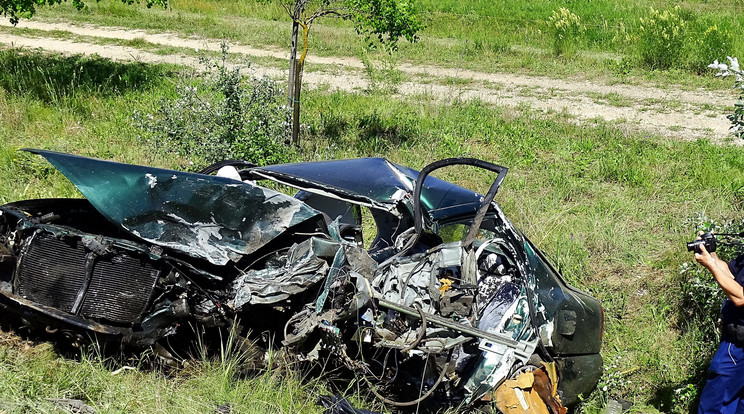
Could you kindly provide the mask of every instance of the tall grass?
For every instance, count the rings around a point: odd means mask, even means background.
[[[57,354],[50,344],[25,341],[10,333],[0,331],[0,409],[6,412],[62,412],[53,400],[64,399],[79,400],[99,412],[186,413],[210,413],[221,407],[228,413],[320,413],[321,409],[315,406],[317,395],[323,391],[318,382],[301,382],[299,373],[288,370],[277,371],[268,369],[249,376],[236,376],[236,363],[240,361],[240,355],[231,350],[220,358],[199,360],[189,368],[170,373],[140,366],[138,360],[121,356],[104,356],[92,350],[85,351],[76,359],[64,358]]]

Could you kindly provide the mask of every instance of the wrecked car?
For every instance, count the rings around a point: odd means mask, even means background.
[[[0,308],[16,321],[76,345],[92,338],[138,348],[156,345],[195,325],[207,328],[232,327],[237,320],[245,330],[275,332],[280,343],[303,360],[332,359],[362,379],[386,403],[402,407],[430,403],[469,406],[490,402],[503,412],[561,412],[594,389],[602,372],[601,345],[604,313],[598,301],[567,284],[538,248],[506,218],[494,199],[508,169],[478,159],[456,158],[433,162],[419,172],[381,158],[372,158],[257,166],[243,162],[225,162],[209,167],[199,174],[112,162],[43,150],[26,150],[44,157],[76,186],[85,198],[20,200],[0,207]],[[485,196],[431,176],[434,171],[459,164],[491,171],[495,179]],[[280,187],[297,190],[293,197],[276,189]],[[400,393],[385,392],[396,386]]]

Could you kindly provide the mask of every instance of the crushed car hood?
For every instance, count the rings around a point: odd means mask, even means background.
[[[419,171],[395,164],[383,158],[361,158],[357,159],[338,160],[284,164],[259,167],[252,170],[254,174],[263,174],[268,178],[296,186],[301,185],[304,191],[313,192],[330,190],[336,194],[342,194],[352,200],[363,201],[381,208],[391,209],[407,194],[412,194]],[[477,193],[428,175],[424,182],[421,199],[423,205],[433,220],[438,220],[449,217],[472,214],[477,210],[483,200],[483,196]]]
[[[123,230],[145,241],[207,260],[213,264],[222,265],[254,252],[293,226],[319,218],[322,214],[292,197],[272,190],[227,178],[126,164],[43,150],[27,149],[27,151],[41,155],[70,180],[101,214]]]

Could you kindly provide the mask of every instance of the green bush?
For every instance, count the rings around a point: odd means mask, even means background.
[[[717,76],[726,78],[730,76],[734,77],[734,88],[739,92],[739,96],[737,100],[734,104],[734,111],[725,117],[731,122],[730,132],[739,139],[744,139],[744,70],[741,69],[738,62],[738,58],[734,57],[727,57],[729,64],[719,63],[717,59],[710,65],[708,65],[709,68],[718,70]]]
[[[177,86],[176,97],[162,99],[158,110],[153,114],[135,113],[135,120],[145,133],[144,137],[149,145],[157,151],[176,154],[184,158],[198,170],[200,164],[209,164],[227,159],[242,159],[262,165],[290,161],[293,150],[287,143],[290,127],[284,92],[275,82],[267,78],[254,78],[241,74],[239,66],[229,68],[226,62],[227,46],[223,44],[222,61],[201,60],[208,66],[203,81],[185,82]]]
[[[561,7],[558,11],[554,11],[547,22],[548,30],[552,38],[553,48],[556,55],[561,55],[573,51],[580,40],[584,32],[584,28],[581,24],[580,17],[565,8]]]
[[[668,69],[683,62],[686,36],[686,22],[679,16],[679,6],[673,9],[661,12],[651,7],[649,17],[640,19],[640,23],[637,46],[640,59],[643,64],[651,69]]]
[[[690,59],[690,69],[700,72],[705,71],[711,61],[716,60],[723,61],[730,53],[733,37],[728,31],[719,29],[717,25],[713,25],[705,30],[700,38],[694,40],[694,51]]]

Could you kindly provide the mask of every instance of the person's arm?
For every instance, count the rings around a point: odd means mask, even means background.
[[[718,259],[716,253],[708,253],[704,245],[700,245],[700,253],[695,252],[695,257],[696,261],[708,269],[721,287],[726,295],[737,307],[744,306],[744,288],[735,279],[728,265],[725,261]]]

